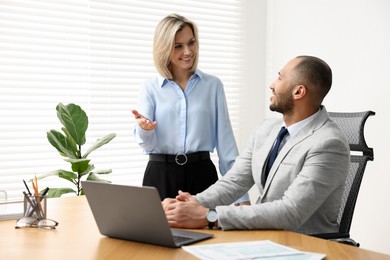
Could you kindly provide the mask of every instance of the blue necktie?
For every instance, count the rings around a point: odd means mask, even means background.
[[[270,170],[277,156],[279,149],[281,143],[284,137],[288,132],[288,130],[284,127],[282,127],[277,137],[276,142],[270,153],[268,160],[266,163],[266,167],[262,175],[261,181],[263,185],[264,186],[268,176]]]

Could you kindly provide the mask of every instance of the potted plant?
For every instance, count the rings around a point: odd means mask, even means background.
[[[69,188],[50,188],[47,197],[58,197],[68,193],[74,193],[78,196],[84,194],[81,185],[81,181],[83,177],[89,180],[104,182],[110,182],[100,178],[99,175],[108,174],[112,172],[112,169],[96,171],[94,166],[87,157],[95,150],[111,141],[117,135],[114,133],[109,134],[98,140],[87,150],[83,153],[82,147],[86,142],[86,131],[88,127],[88,118],[85,112],[80,106],[73,104],[64,105],[60,102],[56,108],[58,117],[63,126],[61,129],[64,132],[60,132],[56,130],[51,130],[47,132],[47,139],[57,150],[61,156],[65,157],[64,161],[70,162],[72,171],[68,171],[62,169],[50,172],[39,177],[40,178],[45,178],[49,176],[57,176],[69,181],[75,185],[75,189]]]

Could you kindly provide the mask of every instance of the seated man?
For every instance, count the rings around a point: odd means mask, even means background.
[[[282,114],[283,118],[272,118],[263,121],[254,132],[247,147],[236,160],[235,164],[229,172],[213,185],[203,192],[193,196],[180,190],[178,197],[166,199],[162,202],[170,227],[188,228],[219,227],[224,230],[237,229],[283,229],[308,234],[333,232],[338,231],[337,217],[345,181],[349,168],[349,146],[345,136],[333,121],[331,121],[325,107],[321,105],[332,84],[332,70],[322,59],[310,56],[298,56],[286,64],[270,87],[273,95],[270,100],[270,109]],[[246,193],[255,184],[259,192],[259,197],[254,205],[233,207],[229,205]],[[282,126],[286,127],[288,131],[281,142],[275,140]],[[275,157],[275,152],[269,152],[280,143],[279,151],[273,165],[269,157]]]

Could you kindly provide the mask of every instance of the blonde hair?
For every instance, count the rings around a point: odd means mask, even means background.
[[[194,59],[193,65],[190,69],[191,72],[193,72],[197,69],[198,61],[199,50],[198,31],[196,24],[188,19],[180,15],[176,14],[170,14],[160,21],[156,28],[154,36],[153,53],[153,57],[155,65],[157,70],[164,78],[171,79],[173,78],[170,68],[170,59],[174,46],[176,33],[181,30],[186,26],[189,26],[192,30],[195,40],[197,44],[197,50]]]

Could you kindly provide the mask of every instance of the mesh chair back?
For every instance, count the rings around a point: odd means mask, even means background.
[[[363,112],[329,112],[330,117],[341,129],[347,137],[351,152],[357,152],[364,155],[369,157],[369,160],[373,160],[374,156],[373,152],[373,148],[368,147],[365,140],[364,132],[364,128],[367,118],[372,115],[375,115],[375,112],[371,111],[365,111]]]
[[[336,112],[330,112],[329,114],[332,120],[339,126],[346,136],[350,145],[351,155],[350,169],[346,181],[341,203],[338,219],[340,226],[340,237],[349,237],[349,233],[356,203],[361,183],[366,166],[368,160],[372,161],[374,158],[373,149],[367,146],[364,135],[364,129],[365,123],[368,117],[376,113],[372,111],[366,111],[364,112],[350,112],[346,113]]]
[[[356,156],[352,155],[351,160],[349,173],[347,177],[345,185],[345,189],[343,193],[339,212],[337,220],[340,226],[339,232],[343,234],[349,234],[352,220],[355,207],[360,187],[367,162],[370,159],[366,156]]]

